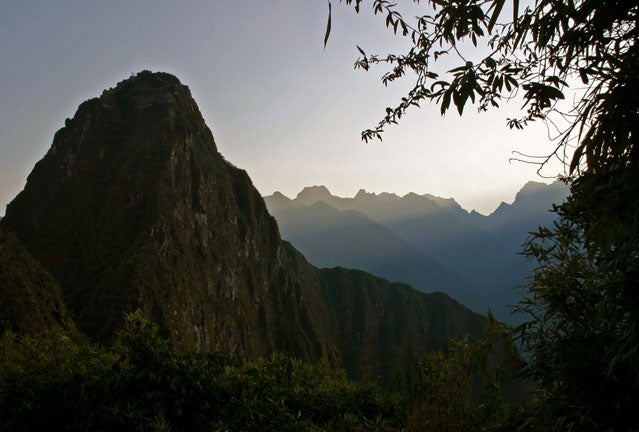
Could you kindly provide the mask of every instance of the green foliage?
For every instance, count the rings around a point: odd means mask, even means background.
[[[210,353],[178,355],[166,340],[160,337],[157,326],[136,313],[127,317],[125,326],[111,349],[97,347],[80,340],[73,340],[61,332],[50,332],[35,338],[5,333],[0,343],[0,430],[28,430],[245,430],[276,431],[319,430],[392,430],[399,417],[396,402],[382,395],[377,385],[348,381],[343,371],[330,370],[320,365],[313,365],[282,355],[240,364],[223,355]]]
[[[471,343],[467,340],[452,341],[445,351],[430,354],[418,364],[417,373],[409,382],[409,391],[402,395],[383,393],[376,384],[348,380],[344,371],[309,363],[280,354],[247,362],[239,362],[223,354],[209,353],[179,355],[158,332],[158,327],[136,312],[126,317],[126,323],[111,348],[98,347],[55,330],[35,338],[6,332],[0,341],[0,430],[17,431],[44,430],[87,430],[180,431],[218,430],[222,431],[428,431],[495,430],[506,421],[511,409],[501,396],[501,371],[490,362],[503,333],[493,331],[483,340]]]
[[[561,217],[552,228],[541,228],[533,234],[525,249],[525,254],[539,264],[529,284],[527,297],[517,309],[531,318],[515,330],[532,357],[525,373],[540,384],[542,402],[537,419],[544,429],[563,430],[631,430],[639,424],[636,408],[639,404],[639,295],[636,290],[639,250],[636,222],[624,217],[624,212],[616,213],[613,220],[608,216],[609,209],[584,197],[584,186],[590,187],[593,178],[589,174],[572,186],[573,196],[558,210]],[[617,206],[613,195],[607,205]],[[634,212],[632,202],[625,211]],[[636,188],[636,182],[626,188]]]
[[[491,317],[488,327],[488,334],[480,340],[472,341],[468,338],[460,340],[451,340],[445,350],[430,353],[417,363],[416,376],[409,381],[409,396],[407,400],[407,430],[441,432],[498,430],[517,412],[505,396],[503,382],[506,374],[503,368],[505,357],[501,356],[501,361],[495,361],[495,355],[504,347],[510,351],[509,340],[497,322]]]
[[[223,390],[231,401],[225,408],[224,415],[227,424],[233,429],[253,429],[278,431],[285,430],[291,431],[313,429],[338,430],[346,425],[348,430],[378,430],[384,426],[392,426],[392,421],[384,420],[394,416],[393,407],[385,401],[377,385],[349,381],[342,371],[329,370],[322,366],[310,364],[279,354],[266,359],[260,359],[229,371],[225,374]]]
[[[52,330],[37,336],[19,336],[6,331],[0,342],[0,429],[17,431],[48,430],[59,424],[58,430],[90,429],[99,421],[99,415],[103,405],[109,402],[102,393],[103,385],[108,384],[110,372],[116,360],[115,355],[82,341],[74,340],[61,330]]]

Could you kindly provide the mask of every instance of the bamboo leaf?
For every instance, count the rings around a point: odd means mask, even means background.
[[[324,48],[325,50],[330,35],[331,29],[331,3],[330,1],[328,2],[329,12],[328,17],[326,30],[324,40]]]
[[[489,23],[488,28],[489,33],[493,31],[492,30],[505,3],[505,0],[495,0],[493,4],[495,9],[494,10]]]

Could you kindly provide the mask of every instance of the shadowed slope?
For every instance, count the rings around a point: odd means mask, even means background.
[[[39,265],[13,235],[0,227],[0,334],[6,330],[22,333],[34,334],[58,326],[71,333],[75,333],[75,327],[65,308],[59,286],[52,276]]]

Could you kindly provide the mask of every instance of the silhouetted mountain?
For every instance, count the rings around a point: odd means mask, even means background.
[[[56,134],[51,148],[29,176],[25,189],[10,203],[1,224],[14,232],[40,263],[58,279],[66,302],[77,318],[77,325],[93,339],[109,341],[122,323],[123,314],[137,309],[160,325],[175,346],[184,351],[221,349],[245,358],[281,351],[311,360],[344,364],[351,376],[380,376],[383,382],[391,382],[396,372],[407,369],[412,357],[441,347],[448,338],[478,333],[485,319],[443,295],[425,295],[410,288],[355,271],[315,269],[303,256],[280,239],[278,227],[246,173],[223,160],[187,87],[169,74],[143,72],[104,92],[101,97],[86,101]]]
[[[442,290],[473,309],[482,312],[492,309],[501,320],[509,320],[509,307],[518,301],[519,295],[513,288],[524,283],[532,268],[518,253],[529,231],[551,222],[554,215],[549,210],[553,202],[561,203],[567,194],[567,188],[559,182],[548,185],[530,182],[518,193],[513,204],[503,203],[490,217],[464,210],[455,200],[433,196],[410,193],[402,197],[390,193],[374,194],[360,190],[353,199],[333,196],[323,185],[304,188],[293,201],[279,193],[265,198],[270,210],[277,218],[284,236],[302,249],[315,265],[339,265],[360,268],[393,280],[407,282],[425,291]],[[325,203],[343,212],[327,212],[325,207],[310,204],[318,202]],[[359,212],[359,219],[346,216],[352,211]],[[397,253],[397,241],[402,242],[402,253]],[[396,235],[391,238],[379,225]],[[348,226],[336,231],[335,224]],[[450,274],[455,274],[454,283],[450,283]],[[370,227],[376,223],[375,231]]]
[[[564,183],[556,181],[549,185],[542,183],[530,181],[518,192],[512,204],[502,202],[495,211],[488,216],[477,217],[472,220],[475,226],[498,238],[511,243],[505,245],[509,247],[518,252],[527,232],[536,230],[537,226],[546,226],[552,222],[556,215],[551,212],[552,204],[561,204],[568,195],[568,189]]]

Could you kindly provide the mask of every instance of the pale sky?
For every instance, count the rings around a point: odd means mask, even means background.
[[[455,198],[463,207],[489,213],[502,201],[510,202],[527,180],[551,182],[536,175],[536,166],[509,161],[515,151],[532,154],[548,154],[553,147],[542,124],[523,131],[509,131],[505,121],[519,106],[480,115],[470,106],[461,119],[452,111],[443,119],[435,105],[411,112],[401,124],[387,131],[382,142],[362,143],[359,132],[376,124],[387,106],[394,106],[410,83],[406,82],[385,88],[378,79],[386,71],[380,68],[368,73],[353,69],[358,44],[368,52],[382,53],[406,43],[385,30],[383,17],[370,14],[370,1],[359,16],[351,8],[333,1],[333,30],[326,50],[322,47],[328,9],[326,0],[70,0],[2,0],[0,6],[0,216],[6,205],[23,187],[29,172],[50,146],[54,134],[82,101],[99,95],[103,90],[143,69],[173,73],[189,87],[215,137],[219,151],[232,163],[246,170],[263,196],[278,191],[293,197],[306,185],[326,185],[334,195],[353,196],[357,191],[431,194]],[[549,177],[561,172],[559,163],[543,170]]]

